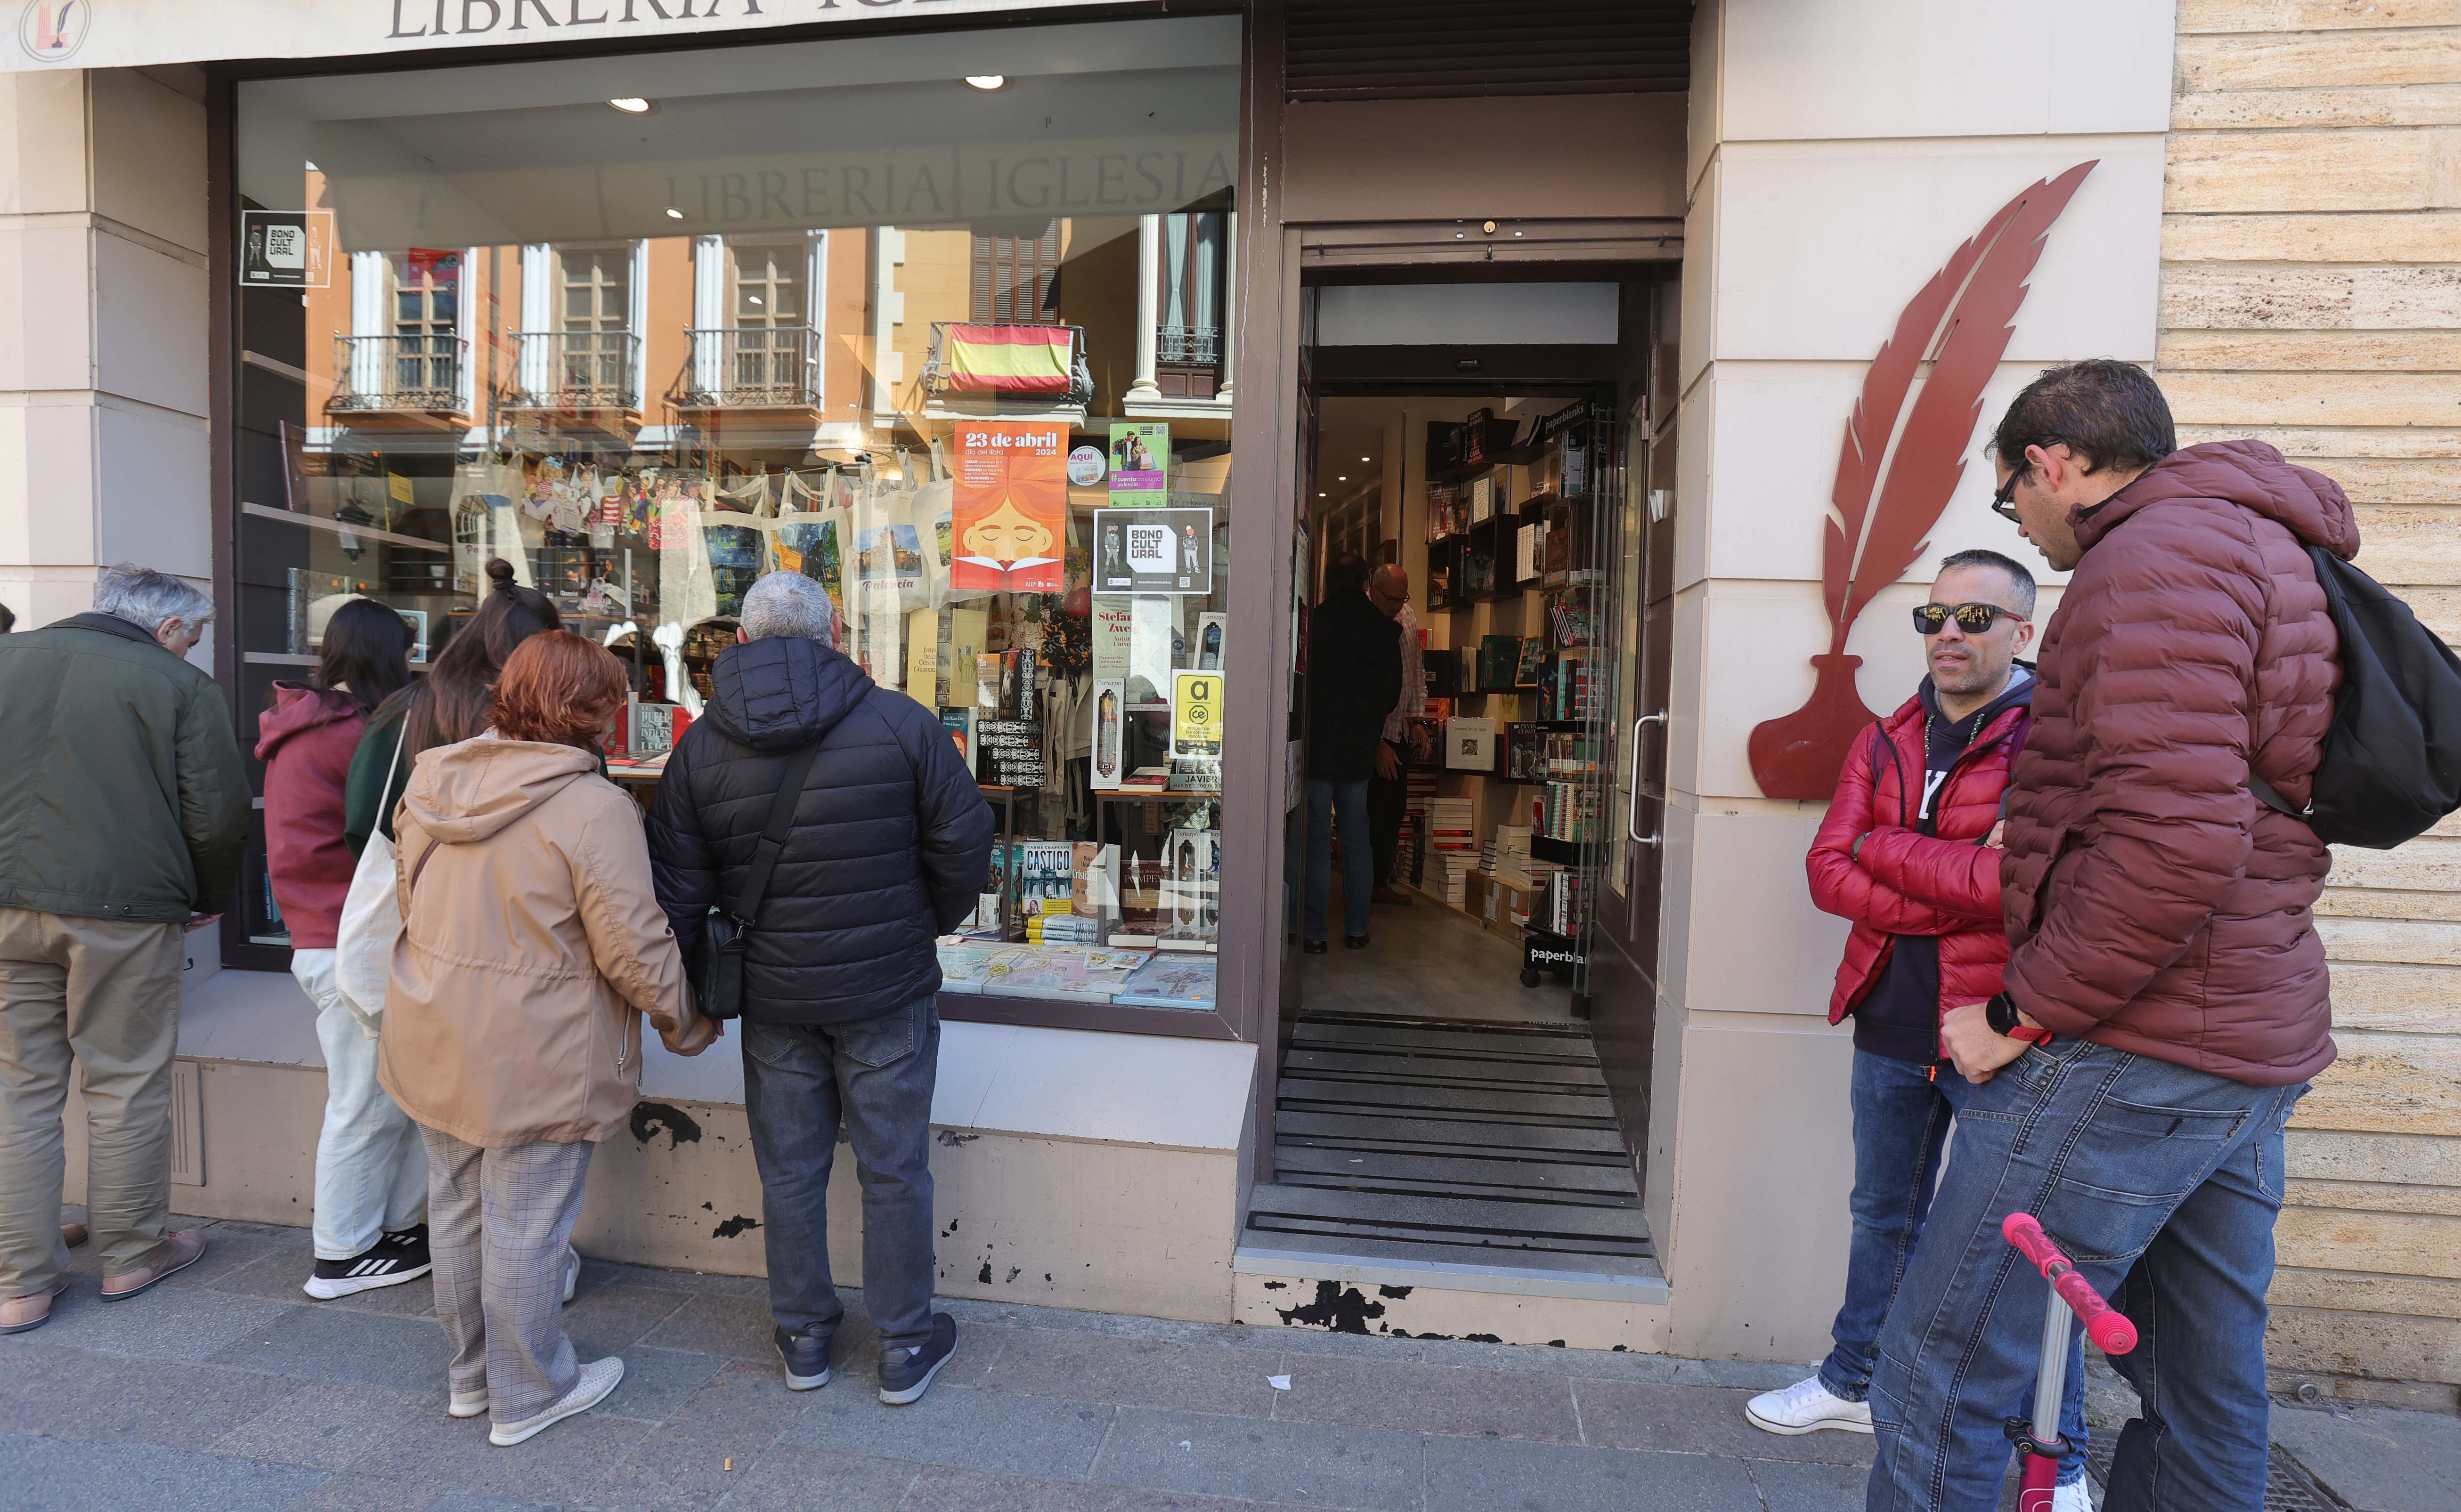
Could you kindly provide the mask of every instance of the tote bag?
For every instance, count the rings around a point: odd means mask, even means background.
[[[396,889],[396,845],[379,823],[360,856],[342,911],[336,934],[335,961],[337,988],[348,1005],[370,1025],[383,1012],[388,992],[392,953],[403,928]],[[400,745],[406,734],[406,719],[379,794],[388,793],[400,762]]]

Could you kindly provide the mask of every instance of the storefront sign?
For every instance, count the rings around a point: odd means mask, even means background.
[[[243,210],[241,282],[246,287],[323,288],[330,287],[334,240],[334,215],[329,210]]]
[[[1065,457],[1070,428],[1063,422],[998,422],[968,420],[955,425],[953,526],[956,555],[949,569],[952,592],[1023,591],[1057,592],[1062,588],[1061,551],[1066,514]]]
[[[412,53],[432,49],[583,41],[622,42],[835,22],[922,19],[960,14],[1025,13],[1062,7],[1081,9],[1119,0],[251,0],[246,4],[200,0],[29,0],[18,27],[18,46],[5,53],[6,71],[26,71],[75,61],[77,67],[113,68],[258,57],[310,57]]]
[[[1097,508],[1095,514],[1097,589],[1102,592],[1204,596],[1211,592],[1212,512],[1209,508]]]

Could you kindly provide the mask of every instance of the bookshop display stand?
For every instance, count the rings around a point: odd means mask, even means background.
[[[1447,776],[1474,777],[1451,798],[1436,797],[1429,782],[1421,822],[1410,832],[1422,891],[1519,945],[1521,984],[1531,989],[1551,978],[1571,984],[1574,1014],[1588,1016],[1593,918],[1605,855],[1607,667],[1602,660],[1605,508],[1617,459],[1616,428],[1609,406],[1584,399],[1522,425],[1479,413],[1458,425],[1432,425],[1428,437],[1428,607],[1450,620],[1449,650],[1429,651],[1430,693],[1447,700],[1442,744]],[[1473,634],[1482,623],[1519,627],[1520,634]]]

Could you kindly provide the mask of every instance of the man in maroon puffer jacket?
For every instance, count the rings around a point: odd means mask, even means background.
[[[1968,549],[1943,559],[1928,603],[1913,611],[1930,671],[1912,699],[1860,735],[1843,764],[1834,797],[1807,861],[1816,905],[1853,922],[1830,1004],[1830,1023],[1855,1017],[1851,1098],[1855,1171],[1844,1300],[1831,1330],[1834,1347],[1813,1376],[1748,1401],[1746,1419],[1768,1432],[1792,1436],[1828,1428],[1872,1432],[1868,1395],[1882,1324],[1924,1221],[1951,1118],[1967,1084],[1942,1064],[1939,1025],[1950,1008],[1983,1002],[2001,990],[2007,946],[2000,909],[2000,853],[1990,846],[2013,758],[2024,742],[2035,678],[2014,660],[2032,639],[2036,584],[2023,564],[1993,551]],[[2067,1486],[2053,1512],[2085,1507],[2082,1372],[2070,1391],[2068,1428],[2077,1440],[2063,1468]]]
[[[2001,508],[2056,568],[2075,570],[2044,638],[2033,727],[2015,771],[2001,879],[2012,950],[2001,995],[1944,1019],[1942,1044],[1970,1083],[1955,1151],[1882,1337],[1871,1401],[1879,1446],[1867,1505],[1891,1511],[1995,1506],[2007,1453],[2001,1418],[2034,1373],[2046,1290],[1999,1235],[2003,1216],[2025,1210],[2136,1323],[2142,1343],[2113,1364],[2139,1388],[2142,1416],[2122,1429],[2105,1512],[2257,1512],[2267,1475],[2268,1422],[2263,1343],[2282,1176],[2282,1128],[2307,1080],[2333,1059],[2326,966],[2311,920],[2330,857],[2308,827],[2254,799],[2251,772],[2303,806],[2332,714],[2339,644],[2305,545],[2353,556],[2359,543],[2349,505],[2333,482],[2244,439],[2176,450],[2170,410],[2151,377],[2131,365],[2096,360],[2046,372],[2015,399],[1994,436]]]

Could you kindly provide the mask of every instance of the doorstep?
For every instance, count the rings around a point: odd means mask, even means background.
[[[1243,1324],[1415,1339],[1449,1339],[1654,1353],[1667,1350],[1671,1296],[1662,1273],[1653,1260],[1623,1261],[1614,1272],[1401,1257],[1380,1257],[1242,1245],[1232,1255],[1234,1315]]]

